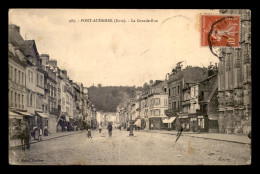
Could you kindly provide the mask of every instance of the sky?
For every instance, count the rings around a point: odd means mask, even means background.
[[[86,87],[99,84],[103,86],[141,86],[146,82],[153,80],[164,80],[166,75],[175,67],[177,62],[183,61],[183,69],[188,65],[206,67],[211,63],[218,63],[218,58],[212,55],[209,48],[200,46],[200,39],[201,35],[200,28],[200,14],[218,14],[218,10],[175,10],[169,9],[163,10],[149,9],[151,10],[121,9],[51,9],[9,9],[9,23],[18,25],[23,38],[27,40],[35,40],[39,54],[49,54],[51,59],[57,60],[59,69],[66,69],[70,78],[75,82],[83,83]],[[111,19],[113,22],[93,22],[94,19]],[[158,22],[137,22],[138,19],[142,20],[151,19]],[[81,22],[82,19],[92,19],[92,22]],[[115,19],[121,20],[125,19],[127,22],[114,22]],[[77,22],[70,22],[71,18]]]

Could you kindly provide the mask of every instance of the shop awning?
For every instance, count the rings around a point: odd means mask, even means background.
[[[15,111],[19,114],[25,116],[35,116],[27,112]]]
[[[137,119],[137,120],[134,124],[139,127],[141,127],[141,119]]]
[[[166,119],[162,120],[163,123],[169,123],[169,121],[166,117]]]
[[[169,119],[165,119],[164,118],[163,123],[172,123],[175,119],[177,117],[172,117]]]
[[[211,120],[218,120],[218,117],[216,116],[208,116],[208,119]]]
[[[44,118],[48,118],[49,116],[45,113],[37,112],[38,115]]]
[[[172,123],[175,119],[177,117],[172,117],[167,121],[170,123]]]
[[[23,116],[18,114],[11,111],[9,111],[9,118],[12,119],[23,119]]]

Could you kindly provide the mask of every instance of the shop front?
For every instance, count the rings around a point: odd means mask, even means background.
[[[164,128],[168,130],[175,130],[176,129],[175,122],[176,117],[175,116],[173,117],[168,118],[170,119],[167,118],[163,119]]]
[[[48,135],[47,131],[48,133],[48,123],[49,115],[47,113],[37,112],[36,111],[35,122],[36,123],[35,126],[33,128],[33,135],[35,140],[38,140],[39,139],[40,129],[42,130],[43,134],[43,135],[47,136]]]
[[[137,119],[134,124],[136,128],[136,130],[140,130],[141,128],[141,119]]]
[[[208,118],[208,132],[211,133],[218,133],[219,128],[218,121],[218,117],[214,115],[209,115]]]
[[[195,132],[197,132],[198,127],[197,114],[196,113],[194,114],[189,114],[188,117],[189,115],[190,125],[190,131]]]
[[[28,121],[28,127],[30,131],[32,131],[35,124],[34,119],[35,121],[35,116],[25,111],[16,111],[18,110],[14,111],[16,113],[22,116],[24,120],[25,118],[27,123]]]
[[[68,124],[67,129],[69,131],[74,131],[74,117],[71,117],[70,115]]]
[[[21,113],[17,111],[10,111],[9,109],[9,115],[8,113],[9,119],[9,146],[12,147],[16,146],[21,145],[21,136],[24,130],[25,132],[27,128],[28,130],[29,128],[29,122],[32,115],[26,112],[23,112]],[[29,136],[28,142],[30,145],[31,140],[31,136]]]
[[[204,115],[199,115],[197,116],[198,126],[198,132],[208,132],[208,117]]]
[[[183,129],[183,131],[190,131],[190,120],[188,116],[189,115],[184,114],[186,115],[181,115],[181,113],[178,117],[179,121],[178,123],[180,128],[180,125]]]
[[[9,111],[9,136],[10,140],[14,140],[19,138],[18,137],[19,131],[21,131],[21,123],[23,119],[23,118],[24,117],[19,114],[12,111]]]
[[[150,129],[155,130],[159,130],[163,129],[164,125],[163,126],[163,121],[162,120],[168,117],[164,116],[159,116],[157,117],[153,116],[155,117],[150,117],[149,120],[150,125]]]

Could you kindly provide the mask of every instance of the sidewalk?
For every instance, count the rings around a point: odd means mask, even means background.
[[[31,144],[37,143],[42,141],[46,141],[52,139],[58,138],[60,137],[67,136],[79,133],[82,133],[82,131],[73,131],[69,132],[59,132],[49,133],[49,135],[48,136],[44,136],[43,134],[42,139],[41,141],[36,140],[35,141],[33,137],[31,137]],[[19,139],[15,139],[17,140],[9,140],[9,147],[12,148],[16,148],[21,147],[21,140]]]
[[[212,133],[207,133],[189,132],[182,132],[182,136],[186,136],[200,138],[213,140],[229,142],[243,144],[251,144],[251,139],[249,139],[247,135],[243,134],[230,134]],[[141,130],[143,131],[151,133],[157,133],[166,134],[177,135],[177,131],[175,130],[168,131],[166,130]]]

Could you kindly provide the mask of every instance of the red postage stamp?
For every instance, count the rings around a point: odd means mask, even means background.
[[[239,47],[240,31],[240,16],[238,15],[201,15],[201,46],[220,47]]]

